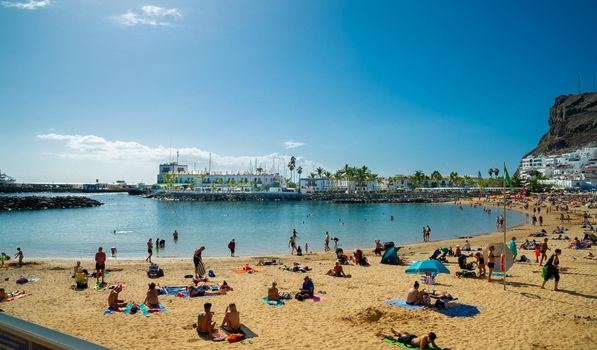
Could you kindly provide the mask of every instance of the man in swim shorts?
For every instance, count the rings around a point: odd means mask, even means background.
[[[95,264],[96,274],[96,279],[97,279],[96,283],[99,283],[99,279],[101,274],[101,284],[105,283],[104,279],[105,269],[106,254],[103,251],[103,247],[99,247],[98,250],[95,255],[95,259],[96,265]]]

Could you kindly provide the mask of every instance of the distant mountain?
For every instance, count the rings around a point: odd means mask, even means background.
[[[585,147],[593,147],[597,146],[597,92],[572,95],[566,95],[558,96],[550,110],[550,115],[549,122],[550,128],[548,132],[544,134],[536,148],[531,151],[524,156],[543,154],[551,155],[564,153]]]

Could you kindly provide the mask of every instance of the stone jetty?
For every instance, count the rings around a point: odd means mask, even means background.
[[[48,196],[0,196],[0,211],[10,211],[33,210],[58,209],[75,208],[82,208],[93,207],[103,205],[103,203],[93,199],[85,197],[75,196],[47,197]]]

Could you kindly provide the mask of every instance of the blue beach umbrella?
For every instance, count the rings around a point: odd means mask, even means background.
[[[430,273],[435,274],[444,273],[449,274],[449,271],[443,264],[436,260],[424,260],[422,261],[418,261],[414,263],[404,271],[408,274],[423,274]]]

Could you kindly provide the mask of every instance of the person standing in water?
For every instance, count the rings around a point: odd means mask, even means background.
[[[327,231],[326,231],[324,243],[324,251],[326,252],[330,250],[329,244],[330,238],[329,232]]]
[[[233,239],[229,242],[228,247],[229,248],[231,255],[231,257],[234,257],[236,242],[235,244],[235,239]]]
[[[173,233],[173,239],[176,241],[178,238],[178,233],[176,229],[175,229]]]
[[[147,243],[147,247],[148,257],[146,258],[146,262],[152,263],[151,258],[152,257],[153,245],[152,239],[150,238]]]

